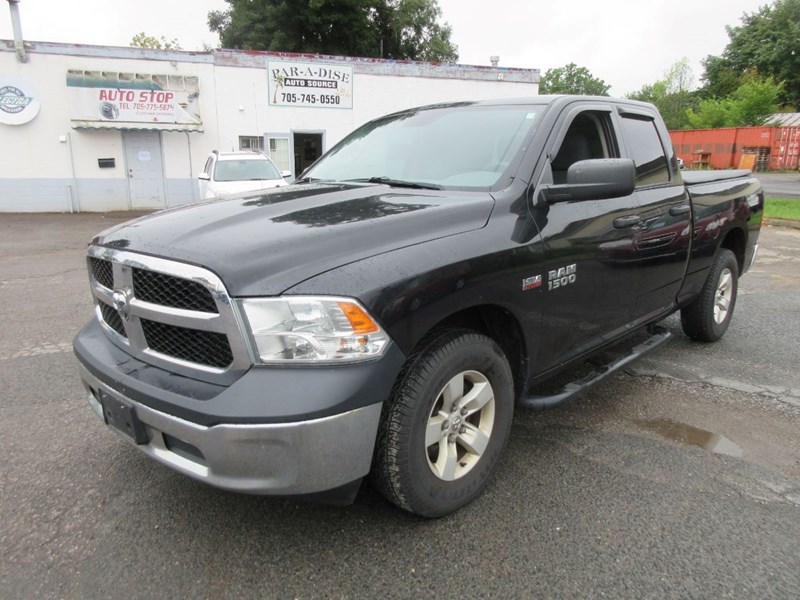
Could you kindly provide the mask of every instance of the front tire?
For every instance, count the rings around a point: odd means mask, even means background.
[[[426,517],[440,517],[459,509],[479,495],[488,483],[507,440],[513,415],[514,387],[512,374],[502,350],[491,338],[470,330],[459,329],[442,332],[424,341],[409,359],[401,373],[390,400],[385,405],[379,432],[372,474],[375,485],[387,499],[407,511]]]
[[[730,250],[721,248],[715,258],[704,286],[696,299],[690,304],[681,310],[681,321],[683,330],[690,338],[705,342],[713,342],[719,340],[725,333],[730,323],[736,302],[738,287],[738,263],[734,254]]]

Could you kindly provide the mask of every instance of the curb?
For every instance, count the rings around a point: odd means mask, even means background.
[[[770,226],[791,228],[800,230],[800,221],[772,218],[764,218],[764,224]]]

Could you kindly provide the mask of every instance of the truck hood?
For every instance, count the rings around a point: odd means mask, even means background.
[[[276,295],[309,278],[334,268],[379,254],[443,237],[482,228],[490,216],[495,201],[488,192],[466,192],[391,188],[385,185],[334,183],[290,186],[154,213],[101,233],[93,240],[93,244],[173,259],[205,267],[215,272],[225,283],[231,296]]]

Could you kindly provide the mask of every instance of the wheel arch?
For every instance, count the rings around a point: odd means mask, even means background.
[[[516,316],[508,309],[496,304],[481,304],[459,310],[438,321],[427,333],[422,339],[426,338],[432,333],[446,329],[463,328],[474,330],[487,336],[495,341],[503,351],[508,361],[515,383],[515,398],[524,392],[527,383],[529,363],[529,353],[522,326]]]
[[[736,226],[728,231],[721,242],[719,248],[724,248],[733,252],[736,258],[738,266],[738,276],[744,272],[747,235],[743,228]]]

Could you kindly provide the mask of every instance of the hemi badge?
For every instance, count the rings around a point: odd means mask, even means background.
[[[537,274],[536,276],[527,278],[522,281],[522,290],[525,291],[536,288],[540,287],[542,284],[542,276]]]

